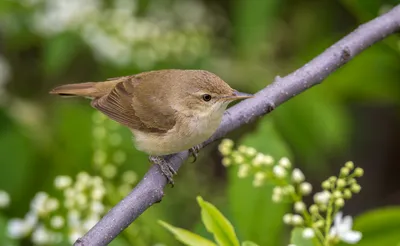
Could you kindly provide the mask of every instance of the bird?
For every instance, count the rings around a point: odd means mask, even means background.
[[[146,72],[137,74],[113,78],[100,82],[88,82],[62,85],[52,89],[49,93],[64,96],[77,96],[91,99],[91,106],[122,125],[128,127],[132,133],[135,147],[139,150],[148,154],[151,162],[158,165],[169,183],[173,184],[173,177],[176,173],[175,169],[162,157],[175,153],[188,150],[197,158],[198,145],[208,139],[216,130],[220,124],[228,104],[236,100],[250,98],[251,94],[243,93],[233,89],[223,80],[213,73],[205,70],[164,69]]]

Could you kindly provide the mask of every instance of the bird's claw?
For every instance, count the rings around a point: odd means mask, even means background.
[[[149,156],[149,161],[160,166],[161,171],[166,178],[168,183],[171,184],[172,187],[174,187],[174,185],[173,176],[177,174],[176,170],[171,166],[169,162],[167,162],[164,158],[157,156]]]
[[[197,160],[198,152],[199,154],[200,146],[198,145],[195,146],[189,149],[189,154],[193,156],[194,160],[191,162],[193,163]]]

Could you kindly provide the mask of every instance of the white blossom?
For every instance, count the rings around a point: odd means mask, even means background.
[[[274,173],[276,177],[281,178],[287,177],[286,176],[287,172],[282,166],[278,165],[276,167],[275,165],[273,169],[273,173]]]
[[[5,208],[9,206],[11,200],[9,195],[6,191],[0,190],[0,209],[3,208]]]
[[[301,193],[305,195],[309,195],[312,191],[312,186],[311,184],[307,182],[304,182],[300,184],[299,189]]]
[[[278,161],[278,165],[279,165],[287,169],[289,169],[291,167],[291,163],[290,161],[287,157],[283,157]]]
[[[8,235],[10,238],[19,239],[25,237],[31,230],[32,229],[24,220],[20,219],[12,219],[8,221],[7,227],[7,231]]]
[[[331,193],[325,190],[324,191],[316,193],[314,196],[314,201],[319,204],[323,204],[326,205],[328,203],[331,196]]]
[[[300,169],[296,168],[292,171],[292,180],[297,183],[303,182],[305,178],[304,174],[303,173]]]
[[[68,187],[72,184],[72,178],[68,176],[57,176],[54,181],[54,186],[58,189],[64,189]]]
[[[244,178],[248,176],[250,169],[251,168],[247,165],[243,164],[239,166],[238,175],[239,178]]]
[[[315,234],[314,230],[311,228],[305,228],[302,233],[303,238],[307,239],[311,239],[314,238]]]
[[[55,229],[60,229],[64,226],[65,222],[64,218],[62,216],[56,215],[57,216],[53,216],[50,220],[50,225]]]
[[[350,244],[354,244],[360,241],[362,237],[362,233],[357,231],[352,231],[352,224],[353,226],[352,217],[350,216],[345,216],[343,219],[343,214],[342,212],[338,212],[335,217],[334,220],[334,224],[331,229],[330,231],[330,235],[331,237],[338,238],[342,241]]]

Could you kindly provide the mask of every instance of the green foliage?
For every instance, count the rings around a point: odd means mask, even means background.
[[[198,197],[197,200],[201,208],[201,212],[202,220],[208,231],[213,234],[215,239],[219,245],[224,246],[240,246],[237,238],[233,227],[230,223],[218,210],[215,206],[210,203],[206,202],[200,197]]]
[[[173,234],[175,235],[176,239],[188,246],[216,246],[216,244],[202,237],[187,230],[175,227],[165,222],[161,221],[160,220],[160,224],[168,230]]]
[[[355,219],[354,226],[355,229],[363,233],[363,239],[356,245],[362,246],[385,245],[398,245],[400,242],[400,207],[385,207],[369,211],[359,216]]]

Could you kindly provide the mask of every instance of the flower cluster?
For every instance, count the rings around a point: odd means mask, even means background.
[[[77,175],[75,182],[68,176],[59,176],[55,178],[54,185],[56,189],[62,191],[62,198],[51,197],[47,192],[38,192],[32,200],[30,205],[30,209],[23,219],[11,219],[8,224],[8,235],[12,238],[18,239],[30,236],[33,243],[37,245],[46,245],[59,243],[65,239],[63,233],[67,231],[69,241],[73,242],[80,236],[88,230],[98,221],[105,210],[103,203],[103,199],[105,194],[105,188],[102,179],[97,176],[91,176],[84,172],[82,172]]]
[[[77,174],[75,179],[69,176],[57,176],[54,180],[54,186],[58,193],[58,198],[52,197],[46,192],[38,192],[31,202],[30,210],[23,219],[11,219],[8,224],[8,235],[12,238],[18,239],[28,237],[30,237],[32,242],[37,245],[53,245],[65,241],[73,242],[84,234],[98,222],[109,206],[113,205],[130,192],[137,179],[136,173],[130,170],[122,172],[121,168],[127,157],[125,153],[118,149],[122,143],[122,136],[118,133],[119,125],[109,120],[99,112],[95,112],[93,116],[93,146],[94,150],[93,159],[93,169],[101,175],[96,176],[92,176],[86,172],[81,172]],[[6,193],[0,191],[0,206],[5,206],[9,203],[9,199]]]
[[[322,191],[315,193],[313,197],[314,203],[307,207],[303,200],[304,196],[310,195],[312,191],[312,185],[305,181],[305,176],[301,170],[297,168],[292,169],[292,165],[288,158],[284,157],[277,161],[271,156],[260,153],[252,147],[240,146],[235,150],[233,140],[224,139],[219,146],[219,150],[223,156],[222,164],[227,167],[233,165],[238,165],[238,178],[244,178],[249,176],[253,176],[253,185],[256,187],[263,185],[268,181],[274,185],[272,197],[272,201],[277,203],[282,202],[288,202],[293,203],[293,209],[294,213],[285,214],[283,218],[284,223],[296,227],[303,228],[303,237],[314,241],[316,245],[334,245],[341,241],[349,243],[357,243],[361,238],[361,233],[356,231],[351,230],[352,224],[352,220],[350,216],[342,217],[341,210],[345,204],[346,200],[351,198],[356,193],[360,193],[361,187],[356,180],[363,175],[363,168],[355,167],[353,162],[347,162],[341,169],[338,177],[333,176],[322,182]]]
[[[206,38],[212,26],[210,22],[213,18],[207,14],[206,6],[197,1],[174,1],[168,4],[161,0],[150,2],[145,13],[141,12],[142,16],[137,16],[139,0],[120,0],[112,1],[110,5],[101,0],[87,0],[83,2],[79,0],[22,0],[22,5],[33,10],[30,23],[31,29],[37,34],[46,37],[54,36],[64,32],[76,32],[92,49],[95,55],[100,61],[111,62],[116,65],[125,66],[133,63],[144,70],[152,67],[155,63],[176,57],[183,57],[185,62],[192,60],[207,53],[208,49],[208,43]],[[18,23],[17,20],[8,20],[12,23]],[[172,11],[163,11],[167,7]]]

